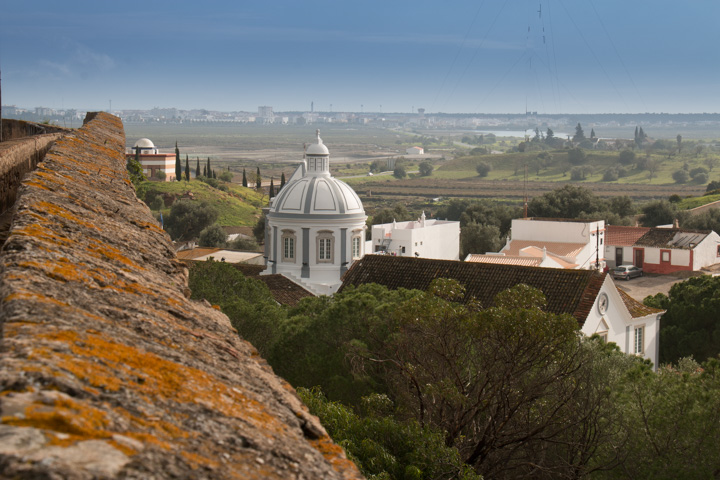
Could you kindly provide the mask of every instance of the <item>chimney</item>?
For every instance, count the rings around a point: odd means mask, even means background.
[[[673,228],[678,229],[679,229],[679,221],[676,217],[676,219],[674,219],[673,224]]]

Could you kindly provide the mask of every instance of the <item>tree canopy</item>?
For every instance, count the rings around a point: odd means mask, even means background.
[[[216,209],[206,202],[198,202],[187,199],[183,199],[173,203],[169,214],[165,222],[165,227],[173,240],[189,240],[198,237],[201,231],[216,221],[218,217],[218,213]]]

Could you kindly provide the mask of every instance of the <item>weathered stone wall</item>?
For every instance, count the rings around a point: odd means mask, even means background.
[[[137,199],[125,171],[124,134],[118,118],[101,113],[80,130],[57,141],[38,168],[23,182],[10,234],[0,253],[0,478],[139,478],[360,479],[357,469],[330,439],[315,417],[311,416],[288,384],[274,374],[252,346],[238,337],[225,315],[208,305],[188,300],[187,271],[177,260],[168,237],[158,226],[147,207]]]
[[[61,137],[62,133],[56,133],[0,142],[0,215],[15,203],[16,192],[24,175],[33,170],[42,159],[54,141]]]
[[[66,133],[70,131],[70,129],[53,125],[41,124],[14,119],[2,119],[1,125],[2,131],[2,135],[1,137],[3,142],[22,138],[32,136],[54,133]]]

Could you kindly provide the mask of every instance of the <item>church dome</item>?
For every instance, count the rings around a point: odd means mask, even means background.
[[[302,176],[293,175],[290,182],[284,186],[280,192],[273,200],[270,209],[270,214],[281,214],[293,217],[297,215],[323,215],[364,216],[364,211],[361,200],[351,187],[345,183],[331,176],[329,172],[329,151],[320,138],[318,130],[317,135],[317,142],[309,146],[306,151],[308,158],[300,168],[304,170]]]
[[[133,148],[148,149],[153,149],[156,147],[155,146],[151,140],[147,138],[140,138],[135,144]]]

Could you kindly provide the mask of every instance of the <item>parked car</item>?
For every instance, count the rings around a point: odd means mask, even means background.
[[[643,275],[643,271],[642,268],[632,265],[623,265],[615,267],[612,271],[613,279],[622,279],[629,280],[634,277],[639,277]]]

